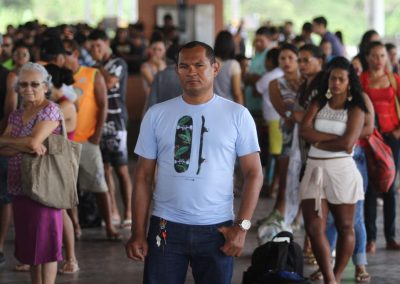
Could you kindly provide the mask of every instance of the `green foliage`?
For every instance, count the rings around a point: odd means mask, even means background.
[[[31,4],[31,0],[0,0],[0,7],[3,8],[12,8],[10,7],[17,8],[26,8],[30,6]]]

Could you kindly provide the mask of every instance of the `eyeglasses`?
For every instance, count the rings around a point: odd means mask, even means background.
[[[309,64],[308,63],[314,60],[314,57],[310,57],[308,58],[300,58],[296,61],[300,64],[301,63]]]
[[[24,89],[29,87],[27,86],[29,86],[33,89],[37,89],[41,84],[42,82],[33,81],[31,82],[27,82],[21,81],[23,82],[19,82],[18,85],[19,87]]]

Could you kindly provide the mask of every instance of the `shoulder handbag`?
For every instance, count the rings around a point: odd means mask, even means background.
[[[391,149],[384,141],[383,138],[377,129],[375,128],[372,134],[366,139],[367,145],[365,148],[365,152],[367,160],[368,176],[368,181],[372,188],[376,190],[377,192],[382,193],[388,192],[391,186],[394,181],[396,172],[395,165]]]
[[[22,193],[32,199],[46,206],[55,208],[64,209],[73,208],[78,204],[77,185],[77,181],[80,157],[82,145],[78,143],[68,140],[67,137],[64,119],[62,117],[62,135],[51,134],[43,143],[47,148],[47,153],[42,156],[38,156],[24,153],[23,156],[21,169],[22,181]]]

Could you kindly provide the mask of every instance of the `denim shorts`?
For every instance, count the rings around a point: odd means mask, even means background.
[[[233,257],[225,255],[220,249],[225,242],[224,236],[217,229],[222,226],[232,226],[232,221],[227,221],[222,223],[211,225],[189,225],[166,221],[165,226],[166,238],[157,243],[157,235],[160,235],[161,229],[161,225],[165,220],[155,216],[151,216],[150,225],[148,236],[149,251],[145,261],[144,278],[143,283],[150,283],[176,284],[185,283],[186,276],[189,264],[196,284],[200,283],[227,284],[231,283],[233,271]]]

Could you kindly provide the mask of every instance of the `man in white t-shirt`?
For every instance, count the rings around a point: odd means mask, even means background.
[[[127,256],[135,260],[145,261],[144,276],[144,283],[184,283],[189,263],[196,283],[231,283],[233,271],[233,257],[241,255],[247,231],[251,225],[250,221],[254,211],[262,184],[262,174],[257,136],[254,122],[248,110],[242,106],[213,94],[213,82],[220,69],[211,46],[195,41],[187,44],[181,48],[176,69],[182,85],[183,95],[151,107],[144,116],[135,152],[139,157],[134,180],[135,185],[132,210],[133,220],[132,235],[126,246]],[[235,161],[238,155],[244,178],[243,200],[235,219],[233,212],[233,176]],[[146,232],[151,200],[153,207],[147,239]],[[152,188],[156,166],[157,170],[156,184],[154,192]]]

